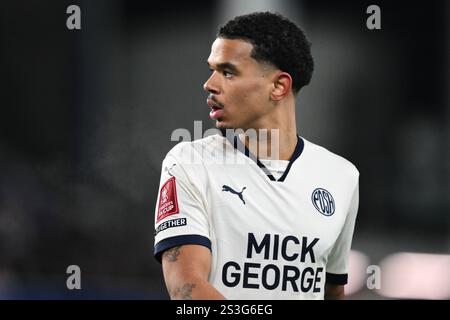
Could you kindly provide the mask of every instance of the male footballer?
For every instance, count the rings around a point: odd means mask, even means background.
[[[347,160],[303,138],[296,132],[295,101],[300,90],[310,82],[313,70],[313,61],[310,50],[310,44],[303,33],[295,24],[278,14],[266,12],[239,16],[220,27],[207,61],[212,74],[203,86],[208,95],[209,116],[223,133],[190,142],[180,142],[164,158],[155,216],[155,256],[161,262],[166,285],[171,299],[343,299],[348,276],[348,262],[358,205],[358,170]]]

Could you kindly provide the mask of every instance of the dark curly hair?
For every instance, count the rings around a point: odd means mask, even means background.
[[[302,30],[292,22],[278,13],[264,12],[257,12],[245,15],[238,16],[222,25],[219,29],[217,37],[227,39],[241,39],[250,42],[253,46],[253,50],[250,56],[255,60],[268,63],[285,72],[289,73],[293,80],[293,91],[296,95],[302,87],[310,83],[313,71],[314,64],[310,49],[311,44],[306,38]]]

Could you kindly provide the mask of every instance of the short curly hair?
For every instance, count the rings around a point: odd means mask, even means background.
[[[250,42],[253,46],[251,57],[260,62],[266,62],[285,72],[289,73],[293,80],[292,86],[294,94],[297,94],[301,88],[310,82],[314,68],[314,64],[310,49],[311,44],[307,39],[302,30],[292,22],[278,13],[266,12],[257,12],[249,14],[238,16],[219,27],[217,37],[227,39],[239,39]]]

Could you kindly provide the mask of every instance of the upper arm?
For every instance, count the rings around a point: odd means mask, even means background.
[[[171,299],[188,299],[192,298],[192,291],[201,284],[207,282],[211,268],[211,253],[209,249],[204,246],[198,245],[184,245],[180,246],[176,246],[165,251],[162,255],[162,264],[164,277]]]
[[[343,299],[345,298],[345,294],[344,285],[339,285],[326,283],[325,288],[325,299],[328,300],[339,299]]]
[[[161,263],[161,254],[166,250],[179,245],[192,244],[202,245],[210,248],[210,230],[208,214],[206,207],[207,205],[202,192],[197,188],[199,183],[192,180],[192,174],[186,172],[194,170],[188,166],[183,164],[171,156],[167,156],[163,163],[160,184],[155,211],[155,256]]]
[[[344,224],[329,254],[326,269],[326,283],[330,285],[342,286],[346,284],[348,279],[349,259],[350,252],[359,202],[359,193],[358,184],[356,184],[350,201],[348,210]]]
[[[207,203],[204,198],[204,192],[200,192],[206,183],[198,179],[194,173],[194,169],[190,164],[179,161],[172,155],[168,155],[163,162],[163,167],[161,176],[160,185],[155,212],[155,256],[162,264],[164,277],[168,291],[172,299],[220,299],[224,298],[208,281],[211,265],[211,248],[209,218],[207,207]]]

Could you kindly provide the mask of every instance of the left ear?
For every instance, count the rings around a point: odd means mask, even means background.
[[[291,77],[288,73],[280,71],[278,73],[274,75],[273,82],[273,88],[270,95],[272,100],[277,101],[278,101],[282,99],[288,95],[291,90],[292,86],[292,79]]]

